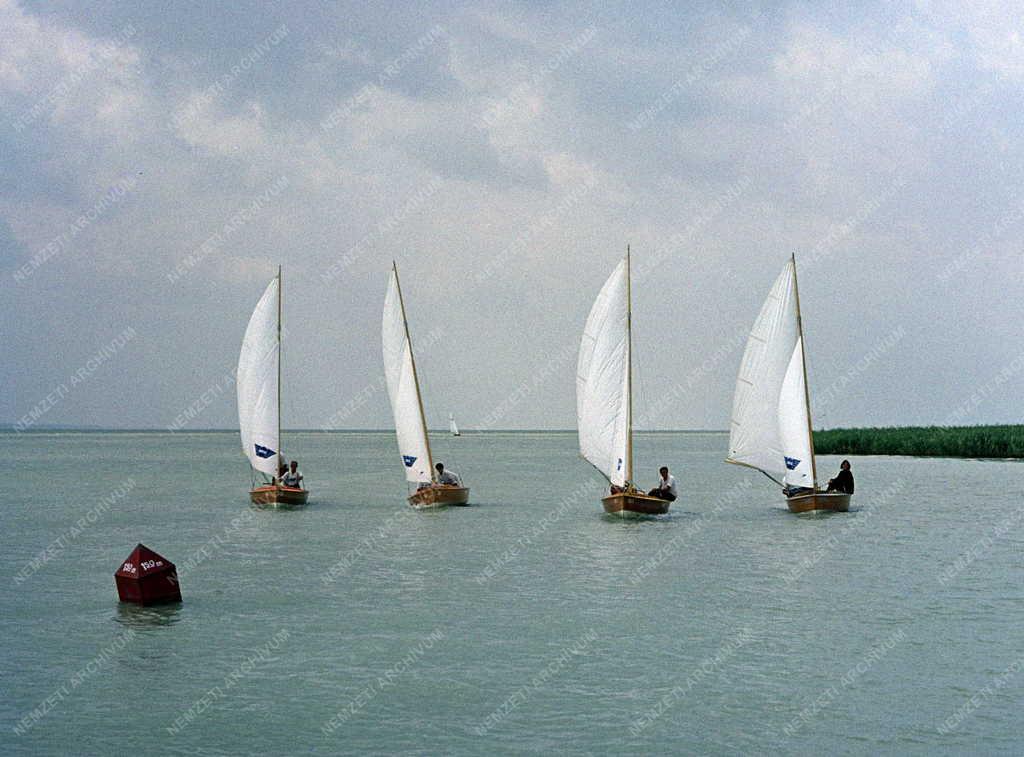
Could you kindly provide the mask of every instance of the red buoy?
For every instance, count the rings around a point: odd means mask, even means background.
[[[175,565],[140,542],[114,575],[120,600],[145,605],[182,601]]]

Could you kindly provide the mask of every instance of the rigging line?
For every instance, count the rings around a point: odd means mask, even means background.
[[[644,422],[641,430],[648,431],[652,429],[652,418],[644,412],[650,410],[650,405],[647,401],[647,385],[645,381],[643,360],[637,358],[639,352],[636,348],[637,342],[633,320],[632,307],[629,314],[630,326],[630,359],[632,370],[635,376],[635,389],[632,394],[630,414],[632,430],[635,436],[637,429],[636,418],[641,417]],[[634,442],[631,478],[627,483],[635,488],[635,481],[638,477]],[[638,406],[641,412],[637,412]]]
[[[440,435],[444,440],[444,447],[447,451],[445,452],[446,458],[442,461],[446,471],[453,470],[458,476],[461,481],[463,486],[465,486],[465,480],[461,471],[461,466],[460,459],[455,451],[458,446],[454,441],[456,437],[452,436],[449,429],[447,432]]]
[[[634,410],[638,404],[642,410],[649,409],[649,405],[646,401],[646,385],[644,377],[643,364],[643,360],[638,360],[634,354],[633,363],[634,369],[636,376],[637,391],[635,397]],[[634,420],[638,416],[644,419],[645,423],[641,430],[651,430],[652,419],[642,412],[634,414]],[[637,431],[635,423],[633,429]]]
[[[637,391],[635,392],[634,411],[639,406],[641,412],[634,415],[634,420],[637,414],[642,418],[644,422],[641,431],[650,431],[655,421],[649,415],[645,415],[643,411],[649,411],[651,405],[647,401],[647,394],[643,368],[643,360],[637,360],[636,355],[633,356],[633,365],[636,376]],[[633,473],[633,481],[628,482],[635,487],[635,481],[638,477],[636,462],[634,458]],[[636,424],[634,426],[634,436],[637,430]]]

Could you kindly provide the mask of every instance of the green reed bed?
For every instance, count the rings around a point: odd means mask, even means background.
[[[1024,425],[999,425],[997,426],[864,428],[819,430],[814,432],[815,451],[820,454],[937,456],[943,457],[998,458],[1024,457]]]

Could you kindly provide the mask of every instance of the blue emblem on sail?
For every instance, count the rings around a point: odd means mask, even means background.
[[[407,455],[403,455],[402,458],[404,463],[406,467],[410,467],[414,464],[418,457]]]
[[[256,457],[264,459],[269,458],[275,455],[275,451],[267,447],[258,444],[254,444]]]
[[[619,458],[617,463],[617,467],[616,470],[621,470],[623,460],[620,458]]]
[[[801,461],[797,459],[789,457],[784,457],[785,462],[787,470],[795,470]]]

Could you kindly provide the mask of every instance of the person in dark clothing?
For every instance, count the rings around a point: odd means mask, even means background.
[[[850,494],[854,494],[854,479],[851,472],[851,467],[848,459],[841,462],[841,469],[835,478],[829,480],[828,485],[827,492],[832,492]]]

